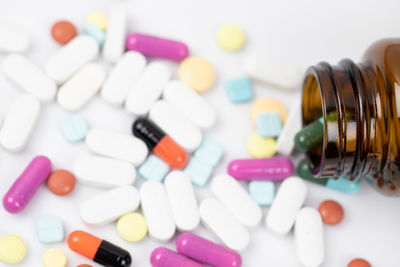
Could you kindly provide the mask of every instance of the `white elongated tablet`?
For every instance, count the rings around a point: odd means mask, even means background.
[[[202,223],[214,233],[225,245],[234,250],[244,250],[248,245],[250,240],[250,236],[248,230],[241,224],[236,219],[222,203],[218,200],[214,198],[207,198],[201,202],[199,209],[201,219]]]
[[[125,10],[121,7],[112,7],[108,19],[106,33],[106,37],[102,52],[103,54],[103,58],[107,61],[111,63],[116,63],[122,55],[125,49],[125,40],[127,28],[127,15]]]
[[[205,99],[198,94],[193,90],[187,87],[185,84],[178,80],[171,80],[166,86],[163,92],[163,98],[182,113],[190,120],[199,127],[203,129],[209,128],[214,124],[216,119],[216,115],[215,111],[205,100]]]
[[[88,147],[91,151],[101,155],[121,160],[127,161],[131,163],[136,166],[140,165],[146,158],[148,154],[148,149],[145,143],[141,140],[131,135],[124,134],[108,130],[98,129],[92,129],[86,137],[86,143]]]
[[[32,94],[40,100],[45,101],[50,101],[54,100],[57,88],[56,83],[43,72],[40,68],[35,65],[24,56],[20,54],[12,54],[3,59],[2,68],[4,73],[9,79],[23,90],[28,93]]]
[[[116,105],[122,105],[129,93],[132,88],[142,74],[145,68],[146,64],[146,58],[141,54],[137,52],[131,51],[125,53],[121,58],[116,65],[111,71],[109,75],[102,88],[101,93],[102,98],[109,103]]]
[[[130,185],[134,183],[136,176],[136,171],[132,164],[127,162],[100,156],[85,155],[77,158],[74,162],[74,172],[78,181],[84,184],[106,188],[110,188],[118,186],[126,185]]]
[[[30,135],[39,115],[40,111],[40,103],[38,99],[31,95],[26,94],[22,94],[16,99],[10,108],[7,113],[2,127],[0,131],[0,142],[1,146],[10,151],[17,152],[21,150],[25,145]]]
[[[125,105],[126,109],[130,112],[136,115],[144,115],[150,110],[151,106],[160,96],[171,75],[171,71],[165,63],[157,61],[149,63],[145,69],[142,75],[132,88],[126,100]]]
[[[57,100],[61,107],[65,108],[66,110],[73,111],[80,109],[83,106],[97,93],[104,81],[106,73],[102,66],[98,64],[94,63],[89,63],[81,69],[69,80],[60,88],[57,96]]]
[[[255,79],[280,88],[290,90],[295,90],[300,89],[304,74],[303,70],[295,65],[281,61],[280,61],[269,56],[264,56],[257,54],[248,56],[245,60],[244,66],[245,70],[249,76]]]
[[[305,182],[301,178],[295,177],[291,177],[284,180],[280,186],[275,198],[271,206],[266,218],[265,222],[268,229],[275,233],[280,234],[286,234],[290,231],[293,226],[296,216],[298,212],[302,206],[306,197],[307,190]]]
[[[320,214],[316,209],[309,207],[303,207],[298,213],[296,217],[294,235],[295,233],[295,242],[296,246],[297,256],[302,265],[306,267],[316,267],[321,266],[324,260],[324,246],[323,229],[322,220]]]
[[[61,84],[68,80],[69,78],[83,66],[89,62],[94,60],[98,56],[99,50],[99,46],[97,42],[91,37],[86,35],[81,35],[76,37],[61,48],[48,62],[45,68],[46,73],[59,84]]]
[[[152,105],[149,115],[150,119],[169,135],[173,139],[180,145],[185,149],[191,151],[195,150],[201,143],[202,139],[202,134],[199,128],[190,121],[180,112],[164,100],[159,100]]]
[[[222,174],[217,176],[213,178],[211,185],[211,189],[216,198],[220,200],[238,221],[242,224],[248,227],[253,227],[257,226],[260,222],[262,218],[262,212],[259,206],[247,192],[239,183],[239,182],[232,177],[226,174]]]
[[[28,34],[24,31],[15,26],[3,23],[0,23],[0,52],[7,53],[23,53],[28,49],[30,42],[30,38]]]
[[[173,215],[171,209],[166,191],[163,184],[159,182],[155,181],[147,181],[141,185],[140,191],[141,205],[144,216],[147,222],[149,234],[150,236],[158,241],[162,242],[166,242],[171,239],[174,234],[176,229]]]
[[[165,188],[166,190],[171,208],[177,228],[181,231],[190,231],[194,230],[198,226],[200,222],[200,218],[197,201],[193,187],[189,177],[185,173],[181,171],[171,171],[167,176],[164,181]]]
[[[131,186],[121,186],[102,193],[95,197],[83,203],[80,210],[80,215],[83,221],[87,224],[93,226],[97,226],[105,224],[113,221],[120,217],[128,212],[135,211],[139,207],[140,201],[139,192],[135,187]]]

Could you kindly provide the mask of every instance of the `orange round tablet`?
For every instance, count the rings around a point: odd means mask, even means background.
[[[320,204],[318,209],[324,223],[330,225],[335,225],[341,222],[344,216],[344,212],[342,207],[338,202],[331,200],[326,200]]]
[[[55,194],[60,196],[64,196],[69,194],[74,190],[76,182],[75,176],[70,172],[66,170],[57,170],[52,172],[48,179],[47,184],[48,187],[51,192]]]
[[[356,258],[358,259],[354,259],[346,266],[349,267],[371,267],[371,264],[367,261],[361,258]]]
[[[77,31],[75,26],[71,23],[67,21],[58,21],[52,26],[51,33],[52,36],[55,41],[60,44],[65,44],[72,40],[77,34]]]

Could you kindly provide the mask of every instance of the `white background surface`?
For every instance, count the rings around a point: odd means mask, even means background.
[[[59,47],[52,40],[49,33],[52,23],[59,19],[69,19],[82,29],[84,16],[93,10],[107,11],[110,6],[119,4],[125,6],[129,12],[129,30],[160,35],[185,41],[189,46],[192,54],[208,58],[215,66],[218,77],[214,88],[204,96],[218,111],[218,124],[204,135],[223,144],[226,153],[217,173],[225,172],[228,162],[234,158],[247,157],[246,140],[254,130],[250,125],[249,114],[251,103],[234,105],[229,102],[224,87],[226,80],[243,76],[242,62],[245,55],[257,48],[305,68],[322,60],[335,63],[346,56],[358,61],[368,45],[377,39],[400,35],[400,1],[349,1],[345,0],[325,1],[276,1],[248,0],[244,1],[218,0],[186,1],[120,0],[68,0],[63,1],[45,0],[26,1],[18,0],[0,0],[0,20],[19,25],[32,34],[32,45],[27,55],[36,63],[43,66]],[[338,226],[333,227],[325,226],[326,259],[323,267],[345,266],[353,257],[366,257],[374,267],[399,267],[400,223],[400,200],[379,196],[364,181],[361,190],[357,196],[346,195],[308,183],[309,191],[305,204],[316,208],[324,199],[334,199],[342,203],[346,212],[344,221]],[[48,216],[58,216],[64,220],[66,234],[77,229],[83,229],[129,250],[133,257],[133,266],[141,267],[150,266],[149,259],[151,251],[160,244],[147,238],[139,244],[128,244],[118,237],[114,223],[98,228],[87,228],[80,220],[78,212],[81,202],[103,191],[78,184],[75,191],[67,197],[56,197],[44,186],[25,210],[17,215],[8,214],[0,207],[0,234],[15,233],[23,237],[28,247],[26,258],[18,266],[41,267],[41,256],[50,246],[40,244],[36,235],[35,224],[37,219]],[[0,195],[3,196],[34,155],[42,154],[50,156],[55,168],[65,168],[71,170],[73,159],[78,155],[89,153],[84,144],[70,145],[62,137],[59,129],[60,123],[69,114],[55,104],[45,106],[27,147],[22,153],[13,154],[0,150]],[[247,250],[242,252],[244,267],[285,266],[300,266],[295,255],[293,236],[277,237],[266,231],[262,225],[251,231],[251,243]],[[102,127],[129,133],[133,118],[122,109],[112,107],[97,97],[80,112],[86,117],[91,127]],[[218,26],[226,22],[233,22],[242,26],[247,34],[247,46],[239,53],[230,53],[220,50],[215,41],[215,33]],[[288,93],[260,84],[254,84],[255,97],[272,96],[279,98],[288,108],[299,93]],[[19,91],[0,74],[0,114],[4,114]],[[69,250],[65,242],[51,246],[63,248],[68,257],[68,267],[91,262]],[[215,236],[201,227],[195,232],[215,241]],[[208,187],[196,191],[200,199],[210,195]],[[165,246],[175,249],[172,241]],[[136,185],[140,185],[141,179],[137,179]]]

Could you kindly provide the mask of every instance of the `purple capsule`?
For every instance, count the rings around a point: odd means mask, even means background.
[[[294,171],[293,163],[291,161],[288,157],[271,157],[273,158],[253,159],[243,159],[231,161],[228,167],[228,173],[232,176],[238,180],[268,180],[277,181],[282,180],[292,175]]]
[[[153,267],[205,267],[205,266],[184,256],[180,254],[163,247],[159,247],[154,250],[151,255],[151,259],[150,260]]]

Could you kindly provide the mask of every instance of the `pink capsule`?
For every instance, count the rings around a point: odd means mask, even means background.
[[[228,173],[232,176],[238,180],[268,180],[277,181],[282,180],[292,175],[294,171],[293,163],[291,161],[288,157],[271,157],[273,158],[253,159],[243,159],[231,161],[228,167]]]
[[[177,238],[176,244],[178,252],[184,255],[203,263],[216,267],[239,267],[242,265],[242,261],[241,257],[237,252],[225,247],[190,233],[183,233]]]
[[[181,42],[170,40],[148,35],[136,33],[132,33],[127,36],[126,41],[126,46],[127,50],[133,50],[139,52],[148,57],[162,58],[180,62],[188,56],[189,52],[187,45]]]
[[[151,255],[151,259],[150,260],[153,267],[205,267],[205,266],[182,255],[168,249],[167,248],[159,247],[154,250]]]

